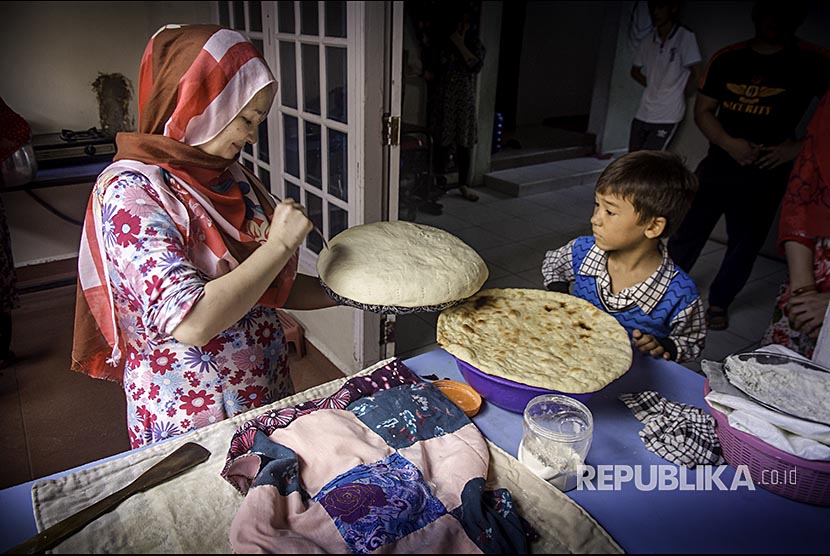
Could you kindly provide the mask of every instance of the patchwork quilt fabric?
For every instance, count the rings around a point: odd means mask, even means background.
[[[238,553],[526,553],[534,533],[519,515],[507,489],[486,490],[485,485],[490,455],[484,438],[468,417],[433,385],[425,382],[397,359],[369,374],[352,378],[331,396],[264,413],[240,426],[233,438],[222,476],[246,495],[229,531],[232,549]]]

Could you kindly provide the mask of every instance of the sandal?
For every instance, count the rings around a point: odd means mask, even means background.
[[[463,198],[469,201],[474,202],[479,200],[479,195],[466,186],[459,186],[460,193]]]
[[[706,312],[706,322],[709,329],[718,331],[727,329],[729,325],[729,320],[727,310],[714,306],[710,306]]]

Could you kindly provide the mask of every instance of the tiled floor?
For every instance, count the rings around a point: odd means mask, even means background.
[[[416,222],[442,228],[458,236],[479,252],[488,265],[491,274],[484,287],[542,288],[541,263],[546,251],[561,246],[576,236],[590,234],[589,220],[593,207],[593,182],[555,191],[514,198],[483,188],[476,189],[481,198],[476,204],[464,200],[454,191],[440,199],[445,211],[439,216],[418,214]],[[758,344],[769,321],[778,287],[786,277],[786,264],[781,260],[759,257],[754,267],[750,280],[730,309],[730,328],[725,331],[709,331],[702,359],[720,360],[728,354],[749,349]],[[398,317],[396,337],[398,355],[405,358],[437,347],[435,340],[436,313],[423,313]],[[709,284],[716,273],[725,249],[724,245],[710,240],[690,275],[696,282],[705,299]],[[699,370],[699,361],[685,364],[691,369]]]

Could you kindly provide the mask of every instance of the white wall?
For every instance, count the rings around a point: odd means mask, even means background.
[[[29,122],[35,134],[57,132],[63,129],[83,130],[100,125],[97,100],[92,84],[100,73],[122,73],[133,85],[134,96],[129,115],[135,120],[137,116],[135,93],[140,59],[149,37],[162,25],[168,23],[211,23],[211,2],[200,2],[2,2],[0,22],[0,75],[6,76],[0,83],[0,95],[10,107]],[[81,228],[62,221],[37,204],[23,192],[2,193],[9,218],[15,264],[20,266],[77,256]],[[37,190],[37,194],[63,212],[81,221],[89,190],[87,184]]]

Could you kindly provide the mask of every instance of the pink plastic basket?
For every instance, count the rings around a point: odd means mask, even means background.
[[[758,485],[772,492],[796,501],[823,506],[830,506],[830,462],[803,459],[773,447],[754,436],[735,429],[730,426],[726,415],[714,409],[707,402],[706,406],[716,422],[716,430],[722,449],[725,460],[736,468],[740,465],[747,465],[751,479]],[[704,397],[711,391],[707,379],[704,386]]]

